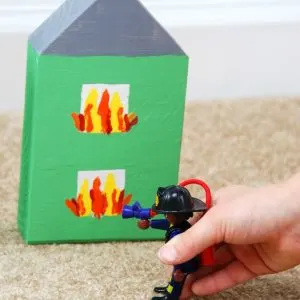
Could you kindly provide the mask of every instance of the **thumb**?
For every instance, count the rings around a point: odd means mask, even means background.
[[[173,265],[182,263],[187,261],[193,258],[208,248],[224,241],[225,233],[225,226],[223,226],[224,220],[224,210],[218,208],[218,206],[216,206],[211,209],[195,224],[189,229],[185,232],[176,236],[172,239],[165,245],[159,250],[158,255],[162,263]]]

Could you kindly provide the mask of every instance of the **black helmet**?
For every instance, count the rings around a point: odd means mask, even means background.
[[[173,185],[174,186],[169,186],[164,188],[162,187],[158,188],[156,200],[155,204],[152,206],[152,210],[157,213],[161,214],[172,213],[172,214],[177,213],[185,213],[198,212],[202,212],[207,210],[206,204],[200,200],[192,197],[189,191],[185,188],[181,186],[177,186]]]

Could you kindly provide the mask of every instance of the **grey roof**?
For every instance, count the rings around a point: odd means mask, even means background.
[[[153,17],[141,3],[137,0],[67,0],[64,4],[45,21],[29,38],[29,42],[38,53],[45,55],[76,56],[145,56],[168,55],[186,55],[183,51],[167,32]]]

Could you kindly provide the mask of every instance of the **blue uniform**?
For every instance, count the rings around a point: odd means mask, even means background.
[[[188,274],[196,272],[198,270],[200,262],[198,256],[189,261],[178,265],[174,265],[174,271],[179,270],[185,274],[184,280],[180,282],[176,282],[173,275],[167,287],[167,290],[169,298],[167,299],[179,299],[186,278]],[[150,220],[150,227],[156,229],[166,230],[165,241],[166,243],[177,235],[181,234],[191,227],[190,222],[184,221],[178,225],[171,225],[167,219],[163,219],[159,220]]]

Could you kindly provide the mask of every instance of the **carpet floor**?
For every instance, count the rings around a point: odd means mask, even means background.
[[[142,300],[150,299],[152,295],[152,287],[168,280],[166,268],[159,263],[156,254],[161,242],[125,243],[112,243],[81,245],[50,245],[28,246],[24,244],[17,230],[16,223],[20,154],[20,142],[23,116],[13,113],[0,116],[0,244],[0,300],[18,299],[44,300],[69,299],[103,300],[118,299]],[[281,180],[288,177],[300,168],[300,99],[258,99],[249,100],[188,104],[186,111],[180,177],[184,179],[192,177],[202,178],[209,183],[213,190],[229,184],[239,184],[260,185]],[[214,300],[225,299],[300,299],[300,267],[275,275],[262,277],[214,296],[201,298]]]

